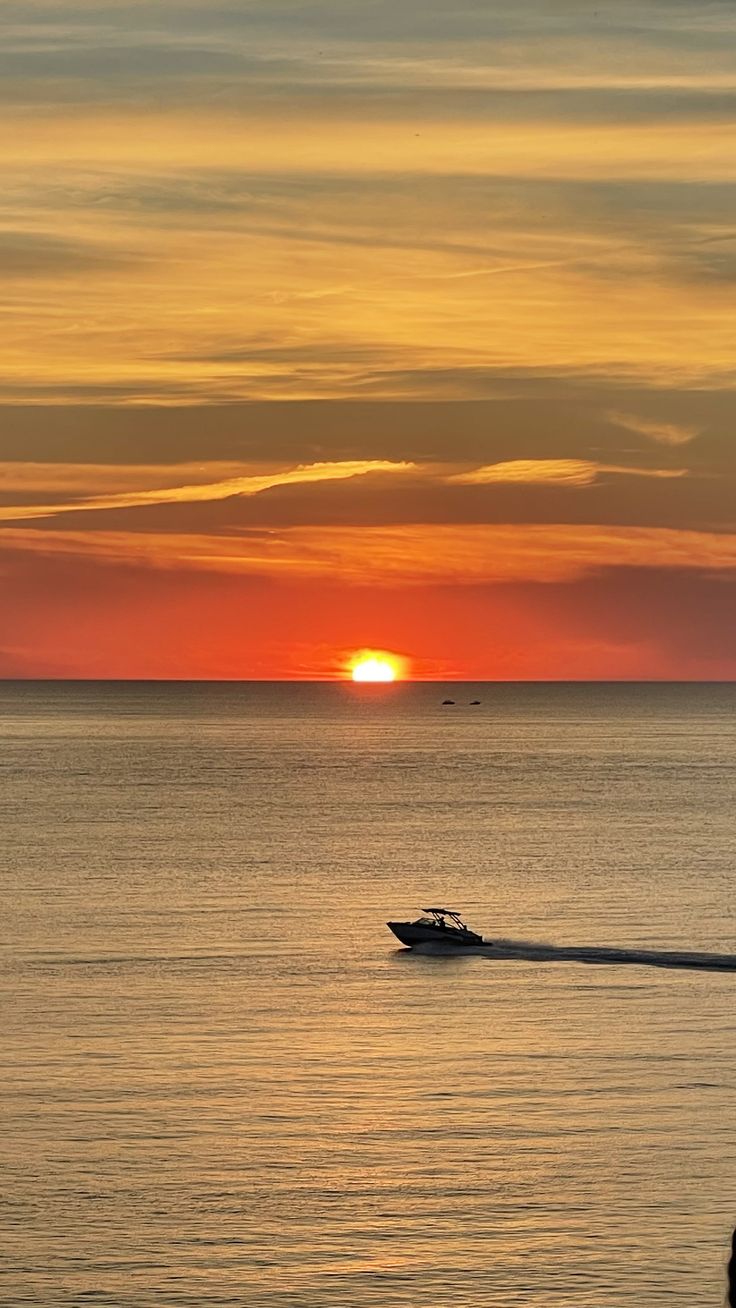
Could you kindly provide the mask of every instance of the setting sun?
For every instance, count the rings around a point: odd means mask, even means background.
[[[403,661],[397,656],[380,651],[362,650],[351,658],[348,664],[348,672],[354,682],[391,683],[401,676]]]
[[[354,666],[352,670],[352,680],[363,682],[390,682],[395,680],[396,674],[395,669],[386,661],[378,659],[367,659]]]

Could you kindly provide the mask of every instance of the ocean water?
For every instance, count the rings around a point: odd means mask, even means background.
[[[722,1305],[728,1241],[736,1216],[736,925],[734,914],[736,687],[679,685],[369,686],[0,684],[0,801],[3,863],[0,1256],[0,1304],[295,1308],[644,1308]],[[494,945],[468,953],[402,951],[384,924],[437,902],[457,907]]]

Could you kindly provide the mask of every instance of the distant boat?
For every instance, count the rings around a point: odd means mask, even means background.
[[[400,942],[410,948],[417,944],[430,943],[463,946],[477,946],[490,943],[484,941],[482,936],[470,930],[462,921],[458,913],[446,908],[426,908],[421,911],[427,915],[412,922],[400,922],[390,921],[386,924]]]
[[[474,700],[469,702],[471,706],[475,706],[480,705],[481,701],[479,700]]]
[[[444,705],[454,705],[455,701],[451,699],[446,699],[442,701],[443,706]]]

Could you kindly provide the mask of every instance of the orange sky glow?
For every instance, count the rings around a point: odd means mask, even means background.
[[[732,679],[736,674],[736,492],[733,300],[736,82],[731,54],[736,28],[733,6],[624,0],[608,12],[559,0],[482,5],[317,3],[162,0],[154,9],[126,0],[29,1],[8,7],[0,87],[14,129],[1,139],[0,255],[5,321],[0,353],[0,677],[351,678],[356,659],[391,656],[397,679]]]

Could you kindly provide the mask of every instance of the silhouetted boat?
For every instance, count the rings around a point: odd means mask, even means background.
[[[470,930],[462,921],[458,913],[446,908],[425,908],[421,911],[427,915],[412,922],[400,922],[390,921],[386,924],[400,942],[410,948],[416,945],[426,943],[437,943],[464,946],[476,946],[491,943],[484,941],[482,936]]]
[[[443,706],[444,705],[454,705],[455,701],[450,699],[446,699],[442,701]]]

